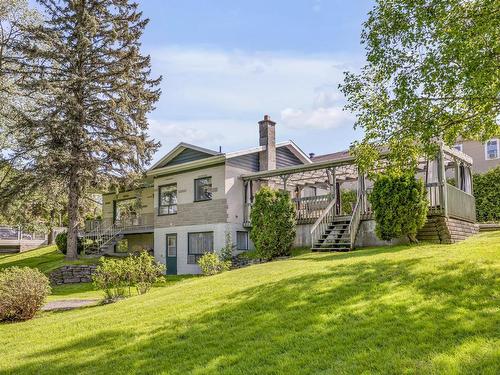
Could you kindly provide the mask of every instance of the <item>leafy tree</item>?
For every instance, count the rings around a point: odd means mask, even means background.
[[[496,222],[500,221],[500,166],[496,167],[483,174],[474,174],[473,185],[476,207],[476,214],[478,222]]]
[[[389,240],[403,236],[407,236],[410,242],[417,242],[416,237],[417,232],[425,223],[428,209],[428,205],[424,183],[421,179],[415,179],[413,172],[398,175],[392,174],[388,174],[378,175],[374,183],[373,190],[369,197],[375,217],[376,225],[375,231],[378,237],[383,240]]]
[[[285,192],[280,191],[264,186],[256,193],[254,203],[252,206],[251,217],[252,228],[250,234],[251,238],[255,245],[257,253],[261,258],[270,259],[275,257],[289,255],[294,242],[296,230],[296,217],[295,208],[289,194]]]
[[[40,10],[45,17],[43,24],[22,26],[22,40],[14,42],[12,48],[19,54],[13,74],[19,76],[18,84],[24,100],[29,103],[28,109],[14,105],[15,121],[6,128],[7,137],[11,139],[5,152],[9,161],[24,172],[29,172],[30,181],[46,181],[55,178],[64,183],[68,200],[68,259],[76,258],[77,234],[83,195],[91,188],[102,188],[141,176],[145,165],[159,145],[147,136],[148,123],[146,117],[161,94],[157,86],[161,79],[150,79],[150,58],[140,54],[140,38],[148,22],[137,9],[137,4],[126,0],[38,0]]]
[[[498,0],[424,0],[420,1],[408,0],[394,1],[378,0],[364,25],[362,40],[367,52],[367,63],[358,74],[346,73],[344,82],[340,87],[348,100],[346,108],[357,114],[356,126],[363,128],[365,135],[363,142],[355,144],[360,165],[366,170],[379,159],[381,149],[374,146],[382,144],[390,149],[389,158],[403,169],[411,169],[419,156],[424,154],[433,155],[435,151],[433,139],[441,139],[448,145],[455,143],[457,138],[486,140],[499,133],[498,118],[500,111],[500,6]]]

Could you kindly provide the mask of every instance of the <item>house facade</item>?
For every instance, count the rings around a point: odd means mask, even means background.
[[[374,222],[367,197],[371,188],[371,181],[358,171],[354,158],[347,152],[316,156],[306,154],[292,141],[276,143],[276,124],[267,116],[258,123],[259,146],[238,152],[224,153],[184,143],[178,145],[149,169],[141,186],[133,190],[103,195],[103,218],[97,222],[88,222],[83,236],[98,246],[85,250],[111,253],[118,255],[144,249],[152,251],[157,261],[167,265],[167,274],[192,274],[200,272],[197,261],[206,251],[220,251],[230,236],[235,255],[253,248],[249,235],[251,224],[250,216],[254,195],[262,185],[267,185],[289,192],[296,207],[297,225],[296,246],[310,246],[314,251],[349,250],[359,247],[388,244],[377,239],[374,232]],[[421,238],[438,242],[454,242],[476,232],[474,200],[472,194],[472,159],[460,151],[442,146],[435,160],[422,160],[419,174],[426,180],[432,224],[421,233]],[[447,184],[445,176],[453,172],[459,182],[456,187]],[[348,204],[343,199],[354,195],[354,200]]]
[[[461,141],[454,145],[454,148],[472,157],[474,161],[473,170],[474,173],[484,173],[493,168],[500,166],[500,138],[493,138],[484,143],[477,141]]]

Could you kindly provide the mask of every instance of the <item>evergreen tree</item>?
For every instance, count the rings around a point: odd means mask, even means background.
[[[27,111],[24,107],[15,107],[16,120],[6,128],[7,136],[13,139],[7,152],[9,161],[29,172],[31,181],[55,178],[65,183],[68,199],[68,259],[75,259],[77,255],[76,247],[82,197],[88,189],[103,188],[123,180],[140,176],[159,144],[146,135],[148,125],[146,116],[160,96],[158,86],[161,78],[150,78],[150,58],[140,54],[140,38],[149,20],[143,18],[137,4],[126,0],[38,0],[41,11],[46,18],[42,24],[22,27],[23,38],[12,47],[20,55],[14,72],[21,77],[19,84],[24,100],[30,104]]]

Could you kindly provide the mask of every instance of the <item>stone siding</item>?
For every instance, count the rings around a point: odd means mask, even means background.
[[[59,268],[52,272],[49,277],[51,284],[56,285],[92,282],[92,276],[95,272],[97,267],[96,265],[68,265]]]
[[[215,200],[204,201],[181,204],[178,205],[177,213],[172,215],[157,215],[155,218],[155,228],[166,228],[176,226],[182,226],[202,224],[212,224],[224,222],[227,222],[227,199],[217,199]]]

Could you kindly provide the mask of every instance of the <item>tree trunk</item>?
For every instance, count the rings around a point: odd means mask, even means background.
[[[55,212],[53,208],[50,213],[50,217],[48,234],[47,239],[47,244],[50,245],[54,244],[54,222]]]
[[[73,168],[73,169],[70,173],[69,185],[68,202],[68,226],[67,247],[66,260],[74,260],[78,258],[77,247],[77,243],[79,220],[79,208],[80,188],[78,183],[77,174],[75,170],[77,168]]]

